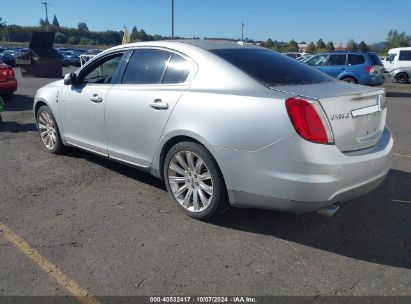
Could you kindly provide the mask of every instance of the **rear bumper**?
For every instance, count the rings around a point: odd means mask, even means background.
[[[379,85],[384,83],[385,82],[385,78],[383,74],[382,77],[379,77],[371,76],[369,82],[370,85]]]
[[[17,80],[13,79],[14,80],[9,80],[2,82],[0,82],[0,93],[11,93],[17,90]]]
[[[335,203],[347,201],[360,196],[376,188],[384,179],[390,168],[393,139],[390,131],[386,127],[380,140],[374,147],[350,153],[341,153],[336,146],[316,144],[301,139],[298,135],[294,135],[262,150],[257,152],[247,152],[216,148],[212,152],[216,157],[224,176],[229,194],[230,202],[233,206],[270,209],[293,212],[297,214],[319,210]]]

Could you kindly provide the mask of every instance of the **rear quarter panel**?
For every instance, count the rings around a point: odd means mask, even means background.
[[[250,151],[256,151],[265,147],[288,136],[294,132],[285,107],[285,98],[277,96],[270,92],[274,96],[259,97],[235,95],[230,92],[223,93],[197,92],[188,91],[181,98],[174,110],[165,128],[163,135],[168,138],[178,135],[196,136],[205,145]]]

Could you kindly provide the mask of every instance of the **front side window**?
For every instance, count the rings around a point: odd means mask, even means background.
[[[388,54],[387,58],[386,56],[386,61],[393,62],[396,56],[396,54]]]
[[[142,49],[134,51],[130,59],[123,76],[122,83],[125,84],[161,84],[168,63],[172,54],[166,51],[153,49]]]
[[[121,60],[123,53],[119,53],[109,56],[101,60],[86,70],[82,77],[82,83],[91,84],[107,84],[111,83],[112,78]]]
[[[346,63],[346,55],[339,54],[337,55],[330,55],[329,59],[327,63],[327,65],[332,66],[345,65]]]
[[[358,65],[363,64],[365,63],[365,59],[363,55],[353,54],[349,54],[348,57],[348,64],[351,65]]]
[[[400,51],[399,61],[411,61],[411,51]]]

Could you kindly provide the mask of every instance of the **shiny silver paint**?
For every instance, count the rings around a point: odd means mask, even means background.
[[[204,49],[191,43],[163,41],[142,43],[115,47],[100,54],[86,64],[83,68],[107,54],[125,49],[146,48],[159,48],[180,54],[192,62],[192,71],[186,83],[179,85],[93,85],[78,92],[58,81],[39,89],[35,97],[34,110],[43,103],[48,105],[55,116],[64,144],[78,147],[142,169],[162,179],[162,161],[170,141],[187,140],[197,141],[207,148],[216,160],[225,181],[232,206],[266,208],[301,213],[318,210],[356,197],[371,190],[380,184],[387,173],[390,165],[390,153],[393,143],[392,135],[385,125],[386,114],[385,95],[382,89],[337,82],[318,84],[266,88],[235,67]],[[297,135],[290,121],[285,106],[285,100],[296,95],[319,102],[327,115],[335,140],[335,145],[325,145],[308,142]],[[350,117],[346,119],[330,120],[333,114],[350,113],[356,109],[374,107],[381,98],[383,106],[371,116]],[[219,48],[246,47],[233,44],[217,44]],[[154,103],[159,101],[168,106],[157,110]],[[90,98],[96,94],[102,98],[101,102],[93,102]]]

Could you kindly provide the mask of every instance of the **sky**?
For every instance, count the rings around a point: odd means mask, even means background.
[[[261,0],[175,0],[175,35],[182,37],[216,37],[237,39],[241,37],[241,23],[244,23],[244,37],[256,40],[265,40],[269,38],[280,41],[288,41],[294,38],[297,42],[306,41],[316,41],[320,38],[337,43],[346,42],[350,39],[372,43],[384,41],[389,30],[394,29],[405,31],[411,36],[411,0]],[[51,4],[48,8],[50,23],[55,13],[61,26],[76,27],[79,22],[85,22],[91,30],[122,30],[125,25],[130,31],[134,25],[139,29],[143,28],[149,34],[158,34],[164,36],[171,36],[171,0],[46,0]],[[1,6],[0,15],[7,24],[30,25],[38,25],[40,18],[45,18],[44,0],[8,0]]]

